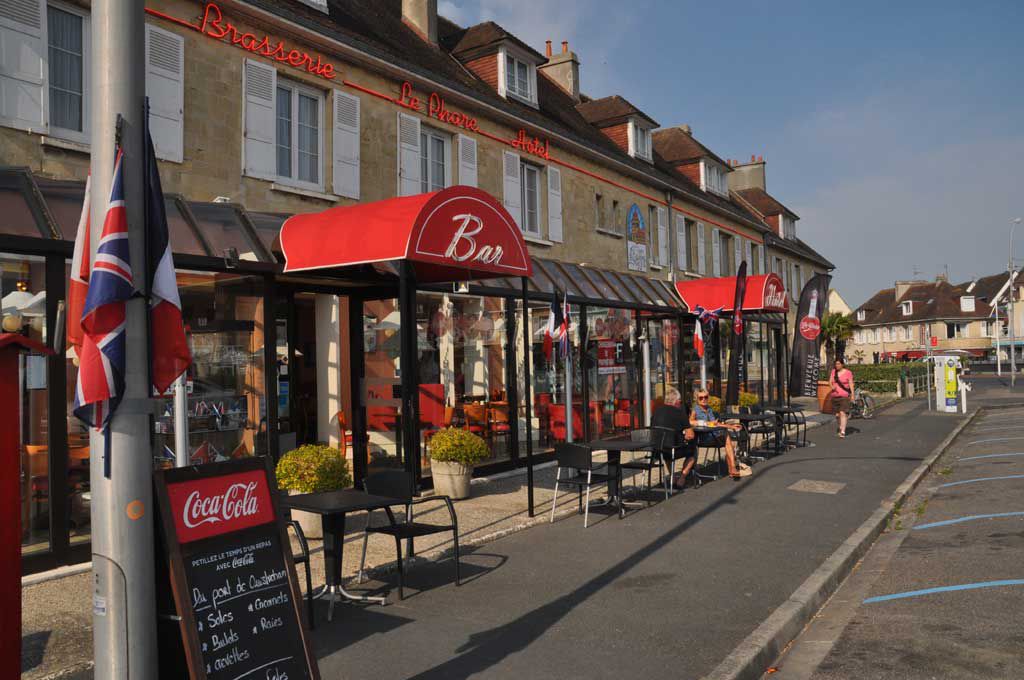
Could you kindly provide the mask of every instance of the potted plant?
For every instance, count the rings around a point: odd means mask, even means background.
[[[335,490],[345,488],[353,484],[346,461],[339,450],[321,443],[304,445],[290,451],[280,458],[276,468],[276,475],[278,486],[293,495]],[[298,522],[307,538],[322,538],[322,524],[319,515],[292,509],[292,518]]]
[[[477,435],[465,429],[450,427],[442,429],[431,437],[430,446],[431,467],[435,493],[448,496],[455,500],[467,498],[470,494],[470,481],[474,465],[490,457],[490,451],[485,441]]]

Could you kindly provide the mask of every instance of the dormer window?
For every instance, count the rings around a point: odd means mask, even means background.
[[[725,169],[716,163],[705,159],[701,164],[702,188],[705,192],[706,190],[724,197],[728,197],[728,183]]]
[[[783,214],[781,215],[782,231],[782,237],[788,239],[796,239],[795,219],[787,215]]]
[[[856,314],[856,317],[857,321],[864,321],[866,317],[866,311],[864,310],[858,310]]]
[[[651,130],[643,125],[636,119],[631,119],[629,129],[629,152],[631,156],[651,162],[653,157],[652,156]]]
[[[537,106],[536,87],[536,65],[506,46],[499,52],[499,64],[503,72],[499,78],[499,94],[513,97],[532,106]]]
[[[910,316],[913,312],[913,308],[912,301],[905,301],[901,303],[902,316]]]
[[[974,296],[960,296],[960,304],[961,312],[971,313],[975,312],[975,300]]]

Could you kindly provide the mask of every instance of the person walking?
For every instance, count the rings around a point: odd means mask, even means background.
[[[833,370],[830,375],[829,382],[833,395],[834,410],[837,414],[838,428],[838,438],[845,438],[847,425],[854,392],[854,378],[852,372],[845,366],[845,362],[841,359],[837,358],[834,363]]]

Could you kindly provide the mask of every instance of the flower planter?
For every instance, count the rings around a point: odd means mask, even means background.
[[[472,476],[473,466],[455,462],[432,460],[431,468],[435,494],[448,496],[454,500],[460,500],[470,497],[470,481]]]
[[[323,539],[322,520],[319,514],[309,512],[296,509],[291,509],[291,517],[298,523],[307,539]],[[288,495],[300,495],[301,492],[290,490]]]
[[[826,410],[825,400],[831,390],[829,382],[819,380],[817,384],[817,398],[819,406],[819,410],[823,413],[831,412]]]

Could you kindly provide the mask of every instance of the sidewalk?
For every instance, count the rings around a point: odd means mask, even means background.
[[[39,680],[57,677],[78,679],[91,677],[91,672],[80,672],[91,667],[92,639],[90,601],[90,573],[84,573],[25,587],[23,593],[23,680]],[[466,551],[528,528],[549,523],[555,468],[550,464],[535,469],[535,518],[528,517],[525,470],[491,479],[474,480],[472,497],[456,504],[461,532],[460,542]],[[388,539],[372,536],[367,553],[367,563],[372,575],[390,584],[389,571],[394,567],[394,544]],[[360,512],[349,517],[342,574],[347,577],[357,573],[365,514]],[[416,541],[417,558],[407,564],[407,572],[415,573],[425,568],[421,563],[440,559],[451,549],[449,535],[440,534]],[[310,540],[314,587],[324,582],[321,540]],[[555,519],[576,513],[576,496],[562,489]],[[441,506],[416,513],[423,521],[445,520],[448,512]],[[809,412],[808,419],[810,428],[832,421],[832,416]],[[685,492],[699,501],[700,491]],[[604,518],[596,511],[591,519],[596,522]],[[724,486],[732,482],[724,480],[716,484]],[[318,614],[321,619],[326,615],[322,610]]]

